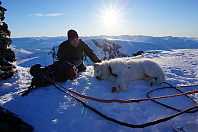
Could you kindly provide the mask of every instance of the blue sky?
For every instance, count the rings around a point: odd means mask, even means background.
[[[198,37],[198,0],[2,0],[2,6],[8,9],[5,15],[6,19],[4,20],[8,25],[12,33],[11,37],[25,37],[48,36],[65,36],[69,29],[74,29],[78,32],[80,36],[112,35],[138,35],[161,36],[195,37]],[[105,15],[109,13],[109,16]],[[114,17],[111,16],[113,13]]]

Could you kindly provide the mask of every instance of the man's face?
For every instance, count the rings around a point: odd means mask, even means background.
[[[79,42],[79,38],[75,38],[70,42],[73,47],[77,47]]]

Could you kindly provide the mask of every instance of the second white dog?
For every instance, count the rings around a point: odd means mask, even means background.
[[[96,78],[97,79],[101,80],[114,81],[116,82],[112,88],[111,87],[111,92],[116,92],[122,90],[127,91],[129,82],[135,80],[147,80],[151,86],[155,85],[159,85],[163,83],[165,78],[164,74],[161,67],[156,63],[150,60],[132,60],[132,59],[128,61],[118,58],[120,59],[114,59],[93,64],[94,68],[94,75]]]

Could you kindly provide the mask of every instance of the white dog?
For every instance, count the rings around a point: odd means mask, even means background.
[[[112,59],[107,61],[107,60],[100,63],[97,63],[93,64],[94,68],[94,77],[95,75],[96,79],[110,81],[114,81],[116,82],[114,86],[111,88],[111,92],[115,92],[121,90],[127,91],[128,89],[128,84],[130,81],[137,80],[147,80],[151,86],[155,85],[159,85],[163,83],[165,78],[164,74],[160,66],[156,63],[150,60],[132,60],[132,59],[128,61],[118,58],[120,59]]]

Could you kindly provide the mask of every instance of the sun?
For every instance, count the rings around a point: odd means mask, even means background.
[[[103,11],[103,15],[105,16],[102,17],[102,21],[105,26],[108,27],[113,27],[117,25],[118,24],[119,16],[118,11],[117,13],[115,9],[113,9],[109,8],[111,9],[106,9],[104,13]]]
[[[100,17],[101,17],[101,21],[103,25],[107,28],[112,28],[117,26],[118,25],[119,25],[121,14],[120,9],[117,9],[116,6],[110,5],[109,7],[105,6],[104,7],[102,11],[101,9],[101,13],[102,13]]]
[[[97,31],[104,35],[113,35],[122,34],[120,33],[124,30],[126,30],[123,25],[126,21],[126,13],[125,8],[126,4],[125,2],[119,3],[117,2],[119,1],[110,1],[110,3],[102,3],[102,6],[97,6],[100,8],[96,8],[99,10],[99,15],[98,13],[97,18],[99,18],[97,22],[98,26]]]

